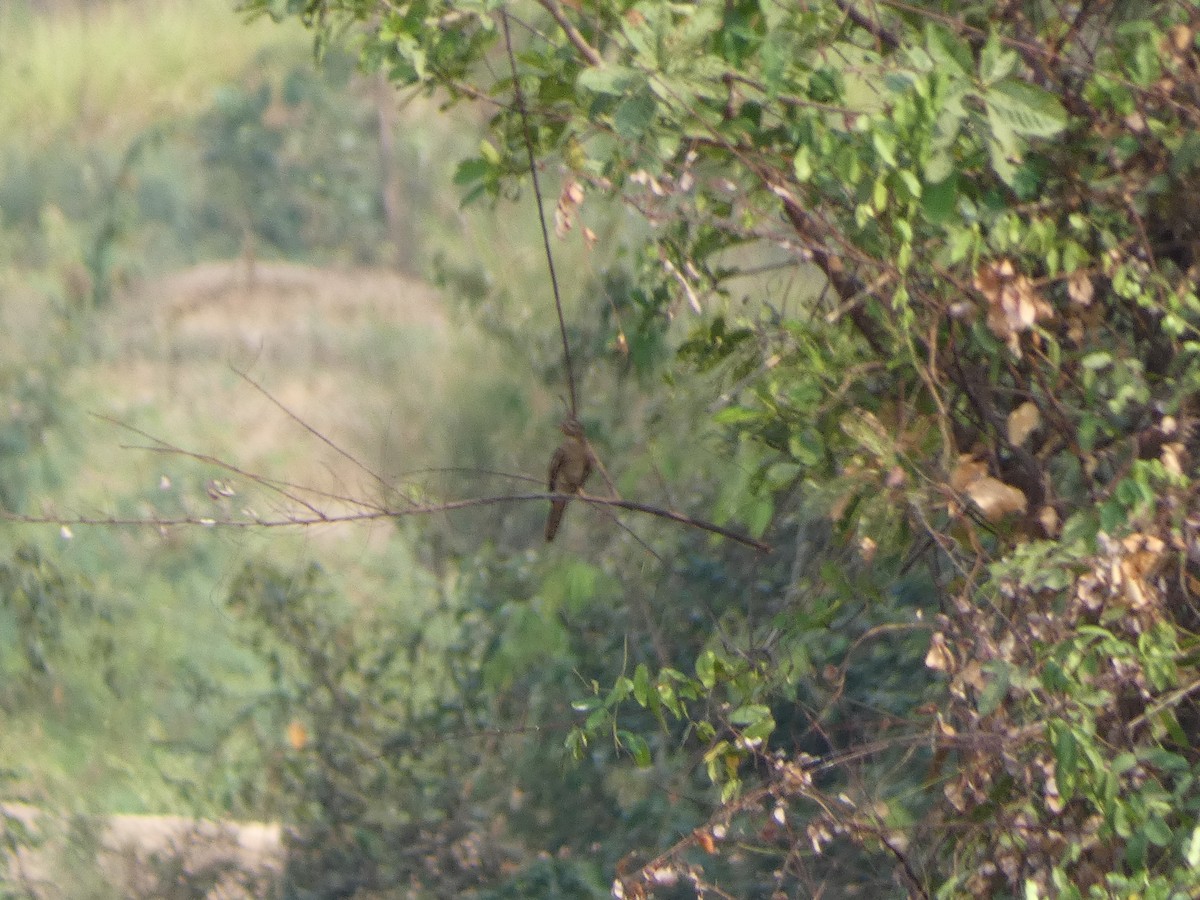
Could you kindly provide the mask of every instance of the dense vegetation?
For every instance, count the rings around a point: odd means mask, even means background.
[[[588,2],[366,4],[352,0],[249,1],[246,8],[309,25],[323,54],[351,35],[362,68],[403,92],[486,114],[489,134],[456,168],[461,199],[500,214],[495,241],[437,245],[429,269],[509,368],[437,414],[448,464],[474,468],[362,489],[357,498],[394,517],[410,554],[400,576],[365,596],[327,567],[251,557],[225,585],[252,699],[223,722],[223,805],[293,825],[289,890],[297,896],[666,897],[944,896],[1185,897],[1200,891],[1197,654],[1200,519],[1193,482],[1200,380],[1200,239],[1192,211],[1200,184],[1200,14],[1185,2],[1082,3]],[[503,493],[498,468],[540,476],[566,384],[550,286],[539,272],[534,217],[526,152],[534,154],[553,222],[581,420],[621,496],[743,528],[773,545],[768,554],[691,527],[574,502],[557,543],[542,549],[538,504],[494,504],[447,518],[409,514],[447,498]],[[230,123],[211,159],[234,180],[213,234],[256,234],[284,255],[316,252],[277,227],[321,206],[323,194],[280,193],[261,181],[279,146],[237,148],[253,98],[222,107]],[[54,564],[26,549],[4,571],[4,599],[26,649],[20,669],[36,682],[48,642],[94,607],[91,595],[67,592]],[[98,667],[115,656],[101,628],[70,627],[90,637]]]

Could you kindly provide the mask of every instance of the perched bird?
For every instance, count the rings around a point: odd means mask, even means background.
[[[552,455],[549,469],[548,486],[550,492],[566,494],[577,493],[583,486],[592,471],[593,458],[580,421],[569,415],[559,426],[565,438]],[[564,499],[551,500],[551,506],[545,529],[546,542],[552,541],[558,529],[568,501]]]

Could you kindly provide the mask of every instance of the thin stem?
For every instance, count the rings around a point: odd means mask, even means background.
[[[507,10],[502,8],[501,15],[506,50],[512,72],[515,103],[520,115],[543,241],[559,325],[569,394],[570,413],[573,418],[578,418],[578,406],[574,375],[560,293],[552,252],[534,153],[532,135],[513,51]]]

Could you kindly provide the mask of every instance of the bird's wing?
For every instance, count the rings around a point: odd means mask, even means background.
[[[557,482],[561,471],[566,461],[566,453],[560,445],[555,451],[551,459],[548,477],[548,489],[551,493],[557,490]]]
[[[590,448],[585,445],[585,452],[584,465],[579,485],[580,489],[590,476],[593,470],[595,458]]]

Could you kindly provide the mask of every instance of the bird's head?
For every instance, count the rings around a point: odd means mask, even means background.
[[[584,435],[584,430],[582,425],[574,416],[568,416],[560,423],[560,429],[565,436],[578,439],[583,439]]]

